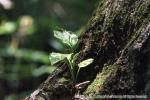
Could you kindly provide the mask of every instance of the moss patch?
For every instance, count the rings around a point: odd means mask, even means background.
[[[102,72],[98,74],[96,78],[90,86],[88,86],[87,90],[83,93],[90,96],[92,96],[99,93],[99,90],[103,89],[103,85],[104,86],[106,81],[109,76],[110,76],[111,72],[113,72],[113,66],[109,65],[110,66],[105,66],[102,71]]]
[[[134,41],[149,22],[150,14],[149,12],[150,8],[150,2],[145,0],[144,1],[140,0],[136,1],[137,0],[129,0],[118,2],[103,0],[101,0],[98,7],[93,16],[89,22],[87,31],[85,33],[82,37],[83,47],[83,52],[84,51],[86,50],[86,53],[84,52],[84,57],[91,57],[91,56],[95,59],[95,63],[88,69],[85,69],[85,73],[80,76],[83,76],[83,80],[94,80],[91,85],[90,84],[84,93],[84,94],[91,95],[99,94],[102,90],[103,91],[109,79],[108,79],[111,74],[114,70],[112,69],[117,69],[115,65],[111,66],[102,66],[106,63],[111,64],[115,63],[117,59],[120,59],[122,52],[128,53],[127,52],[125,52],[129,50],[126,50],[130,44],[132,44]],[[128,79],[124,75],[122,80],[123,80]],[[91,76],[89,77],[91,78],[87,78],[86,75]],[[95,69],[98,65],[99,69]],[[116,3],[120,4],[116,6],[115,7]],[[119,79],[116,79],[118,83]],[[86,46],[88,48],[84,49]],[[96,73],[100,72],[98,75]],[[95,80],[95,78],[96,74],[97,76]],[[123,84],[125,83],[120,83]]]

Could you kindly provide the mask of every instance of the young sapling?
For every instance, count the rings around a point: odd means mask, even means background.
[[[75,72],[75,60],[77,59],[78,53],[75,54],[73,53],[74,49],[76,46],[78,42],[78,36],[75,34],[71,33],[68,31],[61,31],[63,32],[58,31],[54,31],[54,36],[58,39],[64,44],[68,46],[70,48],[66,48],[70,50],[69,51],[67,54],[61,53],[56,53],[54,52],[50,53],[49,60],[50,58],[51,65],[53,65],[59,62],[60,61],[64,61],[68,66],[71,76],[71,81],[74,83],[76,83],[78,76],[79,73],[81,68],[83,68],[87,66],[93,62],[93,59],[91,58],[84,60],[78,64],[78,69],[76,75]]]

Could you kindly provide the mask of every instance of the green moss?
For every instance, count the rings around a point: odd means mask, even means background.
[[[89,21],[87,26],[89,26],[87,28],[93,27],[95,23],[95,22],[102,21],[105,15],[105,14],[100,13],[106,8],[105,5],[105,4],[107,0],[100,0],[98,6],[98,7],[93,13],[93,15]]]
[[[104,9],[106,9],[106,0],[101,0],[98,8],[95,12],[91,20],[90,21],[89,26],[90,32],[92,32],[93,33],[92,38],[94,41],[96,49],[92,49],[92,51],[96,51],[101,50],[102,46],[100,46],[95,43],[103,43],[103,41],[101,40],[108,39],[105,41],[111,41],[112,39],[117,40],[115,44],[117,44],[116,46],[116,50],[114,51],[122,51],[126,53],[126,48],[130,47],[129,46],[141,32],[149,22],[150,16],[150,12],[149,14],[150,8],[150,2],[145,0],[146,1],[129,1],[126,3],[123,2],[123,5],[120,6],[120,9],[116,10],[112,10],[111,14],[108,17],[108,18],[105,16]],[[84,94],[91,95],[99,94],[100,92],[100,91],[104,90],[104,86],[106,83],[108,78],[113,71],[114,67],[115,66],[104,66],[103,70],[98,74],[96,78],[92,83],[93,84],[89,85],[87,89],[84,93]],[[114,46],[115,45],[108,44],[106,45],[104,45],[103,48],[110,46]],[[113,38],[109,38],[110,36],[111,34]],[[121,55],[116,58],[117,60]],[[115,39],[118,37],[119,37],[119,39]],[[108,34],[108,37],[104,37],[107,36]]]
[[[86,95],[92,96],[98,94],[101,89],[102,91],[104,84],[105,86],[105,83],[107,79],[110,75],[113,70],[113,66],[109,65],[110,66],[105,66],[102,71],[102,72],[98,74],[96,78],[93,82],[87,89],[84,93]]]
[[[149,13],[150,7],[149,9],[150,5],[150,4],[146,2],[142,3],[144,4],[141,4],[139,8],[137,8],[137,15],[141,18],[147,17],[147,16]]]

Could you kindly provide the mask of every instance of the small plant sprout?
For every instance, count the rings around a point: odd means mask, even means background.
[[[68,65],[71,76],[71,80],[74,84],[77,80],[77,79],[80,69],[85,67],[92,63],[93,61],[93,59],[91,58],[84,60],[78,64],[78,70],[76,75],[75,72],[75,60],[77,59],[78,53],[74,54],[73,51],[75,46],[77,45],[78,41],[78,36],[67,31],[61,31],[63,32],[58,31],[54,31],[54,36],[59,39],[62,43],[68,46],[69,46],[70,52],[66,54],[60,53],[56,53],[54,52],[50,53],[49,60],[50,58],[51,65],[53,65],[59,62],[59,61],[63,61]]]
[[[80,69],[85,67],[92,63],[94,59],[90,58],[85,60],[84,60],[78,64],[78,68],[79,66],[76,76],[76,81],[80,70]]]
[[[77,80],[78,75],[81,68],[83,68],[87,66],[93,62],[93,60],[94,59],[90,58],[86,60],[84,60],[78,64],[78,70],[76,76],[75,73],[75,59],[76,57],[75,58],[73,57],[77,55],[72,54],[74,53],[69,54],[55,53],[54,52],[50,54],[49,58],[52,65],[53,65],[59,62],[59,61],[63,61],[68,65],[71,76],[72,83],[73,81],[75,83]]]

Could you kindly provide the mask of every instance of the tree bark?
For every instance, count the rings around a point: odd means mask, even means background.
[[[150,79],[150,62],[149,64],[150,58],[150,0],[100,0],[97,8],[94,12],[90,20],[84,33],[81,34],[79,45],[79,48],[75,51],[79,53],[79,55],[76,64],[87,58],[93,58],[94,62],[87,67],[81,70],[79,77],[77,82],[80,83],[86,81],[90,81],[90,84],[85,87],[86,88],[81,89],[80,93],[88,96],[103,95],[101,94],[110,95],[145,95],[150,96],[150,81],[147,79]],[[68,70],[65,64],[60,67],[51,75],[49,77],[42,85],[24,100],[37,100],[35,99],[42,100],[69,100],[74,99],[75,93],[80,90],[75,90],[69,83],[64,83],[58,82],[61,78]]]

